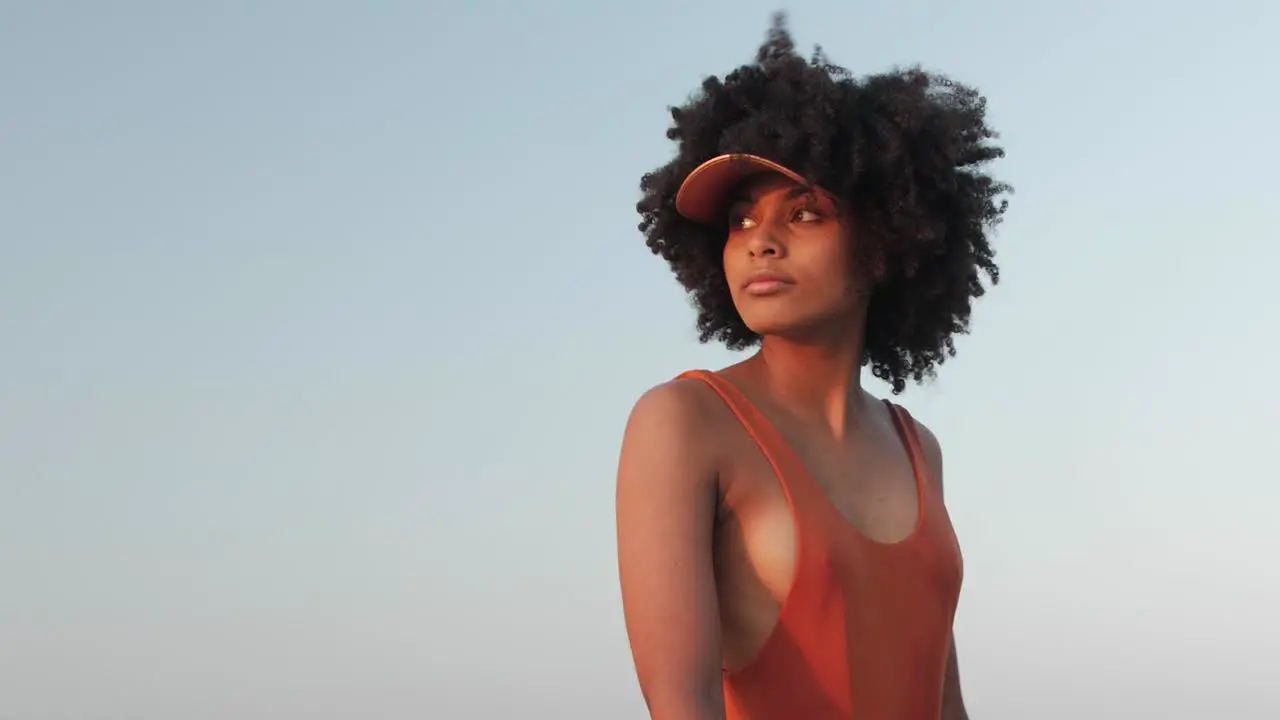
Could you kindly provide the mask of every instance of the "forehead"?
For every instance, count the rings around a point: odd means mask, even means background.
[[[784,201],[810,195],[830,201],[834,200],[821,189],[815,186],[799,183],[788,177],[774,173],[764,173],[747,178],[737,185],[728,195],[729,205],[754,205],[766,198],[776,198]]]

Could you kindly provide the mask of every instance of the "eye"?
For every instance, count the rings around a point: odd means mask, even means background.
[[[822,215],[815,210],[808,208],[798,208],[792,215],[792,222],[799,222],[803,223],[816,222],[822,220]]]
[[[743,230],[755,227],[756,223],[752,218],[742,213],[731,213],[729,219],[729,225],[731,230]]]

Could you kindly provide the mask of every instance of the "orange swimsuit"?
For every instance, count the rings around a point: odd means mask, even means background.
[[[905,540],[890,544],[876,542],[860,534],[834,506],[772,424],[733,384],[708,371],[691,371],[681,375],[705,381],[728,405],[768,460],[789,503],[797,531],[796,571],[776,626],[756,656],[743,668],[723,676],[727,720],[939,720],[941,713],[944,677],[951,644],[951,631],[963,574],[961,553],[947,512],[931,481],[914,422],[905,409],[887,402],[899,434],[909,451],[916,478],[919,514],[916,527]]]

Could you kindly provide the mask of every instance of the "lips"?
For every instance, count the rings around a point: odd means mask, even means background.
[[[794,279],[787,275],[774,271],[757,271],[749,276],[743,284],[743,288],[748,294],[760,296],[776,294],[787,289],[795,284]]]

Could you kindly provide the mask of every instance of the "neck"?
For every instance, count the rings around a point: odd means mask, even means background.
[[[756,366],[760,384],[767,387],[771,397],[788,411],[803,419],[826,425],[835,438],[842,438],[865,417],[868,404],[860,382],[864,342],[861,331],[834,338],[805,340],[772,336],[764,338],[760,352],[749,361]]]

